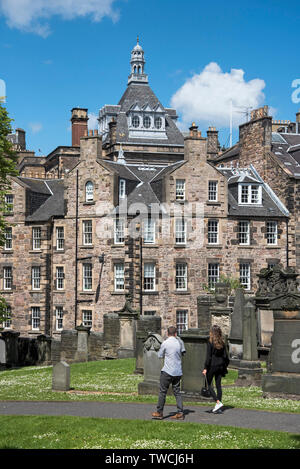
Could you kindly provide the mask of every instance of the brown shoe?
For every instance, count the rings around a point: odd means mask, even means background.
[[[171,416],[171,419],[178,420],[184,420],[185,417],[183,413],[176,413],[175,415]]]
[[[163,419],[163,414],[160,412],[154,412],[151,414],[153,419],[159,419],[159,420]]]

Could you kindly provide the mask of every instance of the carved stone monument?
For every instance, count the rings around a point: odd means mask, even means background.
[[[222,330],[224,335],[228,337],[230,330],[230,321],[232,310],[232,308],[228,306],[228,301],[230,293],[230,287],[228,283],[224,282],[218,282],[215,286],[215,290],[214,297],[212,303],[210,307],[211,325],[215,324],[219,326]]]
[[[147,339],[144,343],[144,357],[143,361],[144,365],[144,381],[138,384],[138,394],[142,395],[149,394],[156,395],[159,391],[160,374],[163,366],[163,359],[158,358],[158,352],[163,341],[161,335],[152,333],[149,333]]]
[[[119,317],[120,321],[120,346],[118,350],[118,358],[134,358],[136,354],[136,329],[137,327],[136,322],[139,316],[139,313],[133,309],[131,304],[132,302],[131,296],[127,293],[125,305],[122,310],[118,312]]]
[[[274,329],[268,363],[267,373],[263,376],[262,387],[265,397],[278,397],[276,396],[293,397],[300,400],[300,298],[299,285],[297,279],[298,275],[293,268],[283,269],[280,265],[276,265],[273,269],[263,269],[260,273],[260,288],[257,294],[256,301],[257,305],[273,311],[274,321]]]
[[[263,371],[260,363],[258,360],[258,354],[257,347],[258,343],[257,336],[257,320],[256,309],[254,303],[254,298],[248,297],[245,298],[245,303],[243,309],[243,322],[242,326],[243,348],[243,359],[239,361],[238,367],[238,379],[236,382],[237,385],[261,385],[261,378]]]
[[[77,350],[75,354],[75,361],[81,362],[88,361],[88,338],[90,331],[90,327],[83,326],[81,323],[81,325],[76,327],[77,335]]]
[[[143,374],[144,370],[144,363],[143,365],[144,357],[144,344],[147,339],[149,333],[157,334],[161,334],[161,316],[141,316],[137,322],[136,341],[136,367],[134,373],[139,374]]]

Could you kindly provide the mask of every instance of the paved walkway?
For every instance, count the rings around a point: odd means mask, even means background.
[[[126,403],[92,402],[74,402],[48,401],[38,402],[0,401],[0,415],[43,415],[58,416],[62,415],[69,416],[89,417],[100,418],[112,418],[146,420],[151,420],[151,412],[156,410],[154,404]],[[227,407],[222,414],[215,415],[209,412],[212,407],[192,406],[185,407],[185,418],[184,422],[190,422],[230,426],[244,428],[261,429],[282,431],[300,434],[300,414],[270,412],[264,411],[249,410]],[[176,407],[167,405],[164,411],[164,421],[170,421],[169,417],[176,412]]]

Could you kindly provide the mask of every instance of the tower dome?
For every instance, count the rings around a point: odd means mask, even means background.
[[[131,68],[131,73],[128,79],[128,84],[132,82],[143,83],[148,83],[148,75],[144,73],[145,63],[144,55],[144,51],[139,42],[139,36],[137,39],[137,43],[132,50],[131,55],[131,62],[130,60]]]

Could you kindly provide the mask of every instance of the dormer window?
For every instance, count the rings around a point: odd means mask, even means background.
[[[162,118],[160,117],[156,117],[155,120],[155,127],[156,129],[160,129],[162,126]]]
[[[151,120],[149,116],[145,116],[143,120],[143,124],[144,128],[148,128],[147,129],[151,127]]]
[[[134,128],[138,128],[140,125],[140,120],[139,116],[135,115],[132,118],[132,125]]]
[[[260,185],[256,184],[240,184],[239,187],[239,204],[244,205],[261,205],[262,203],[262,188]]]

